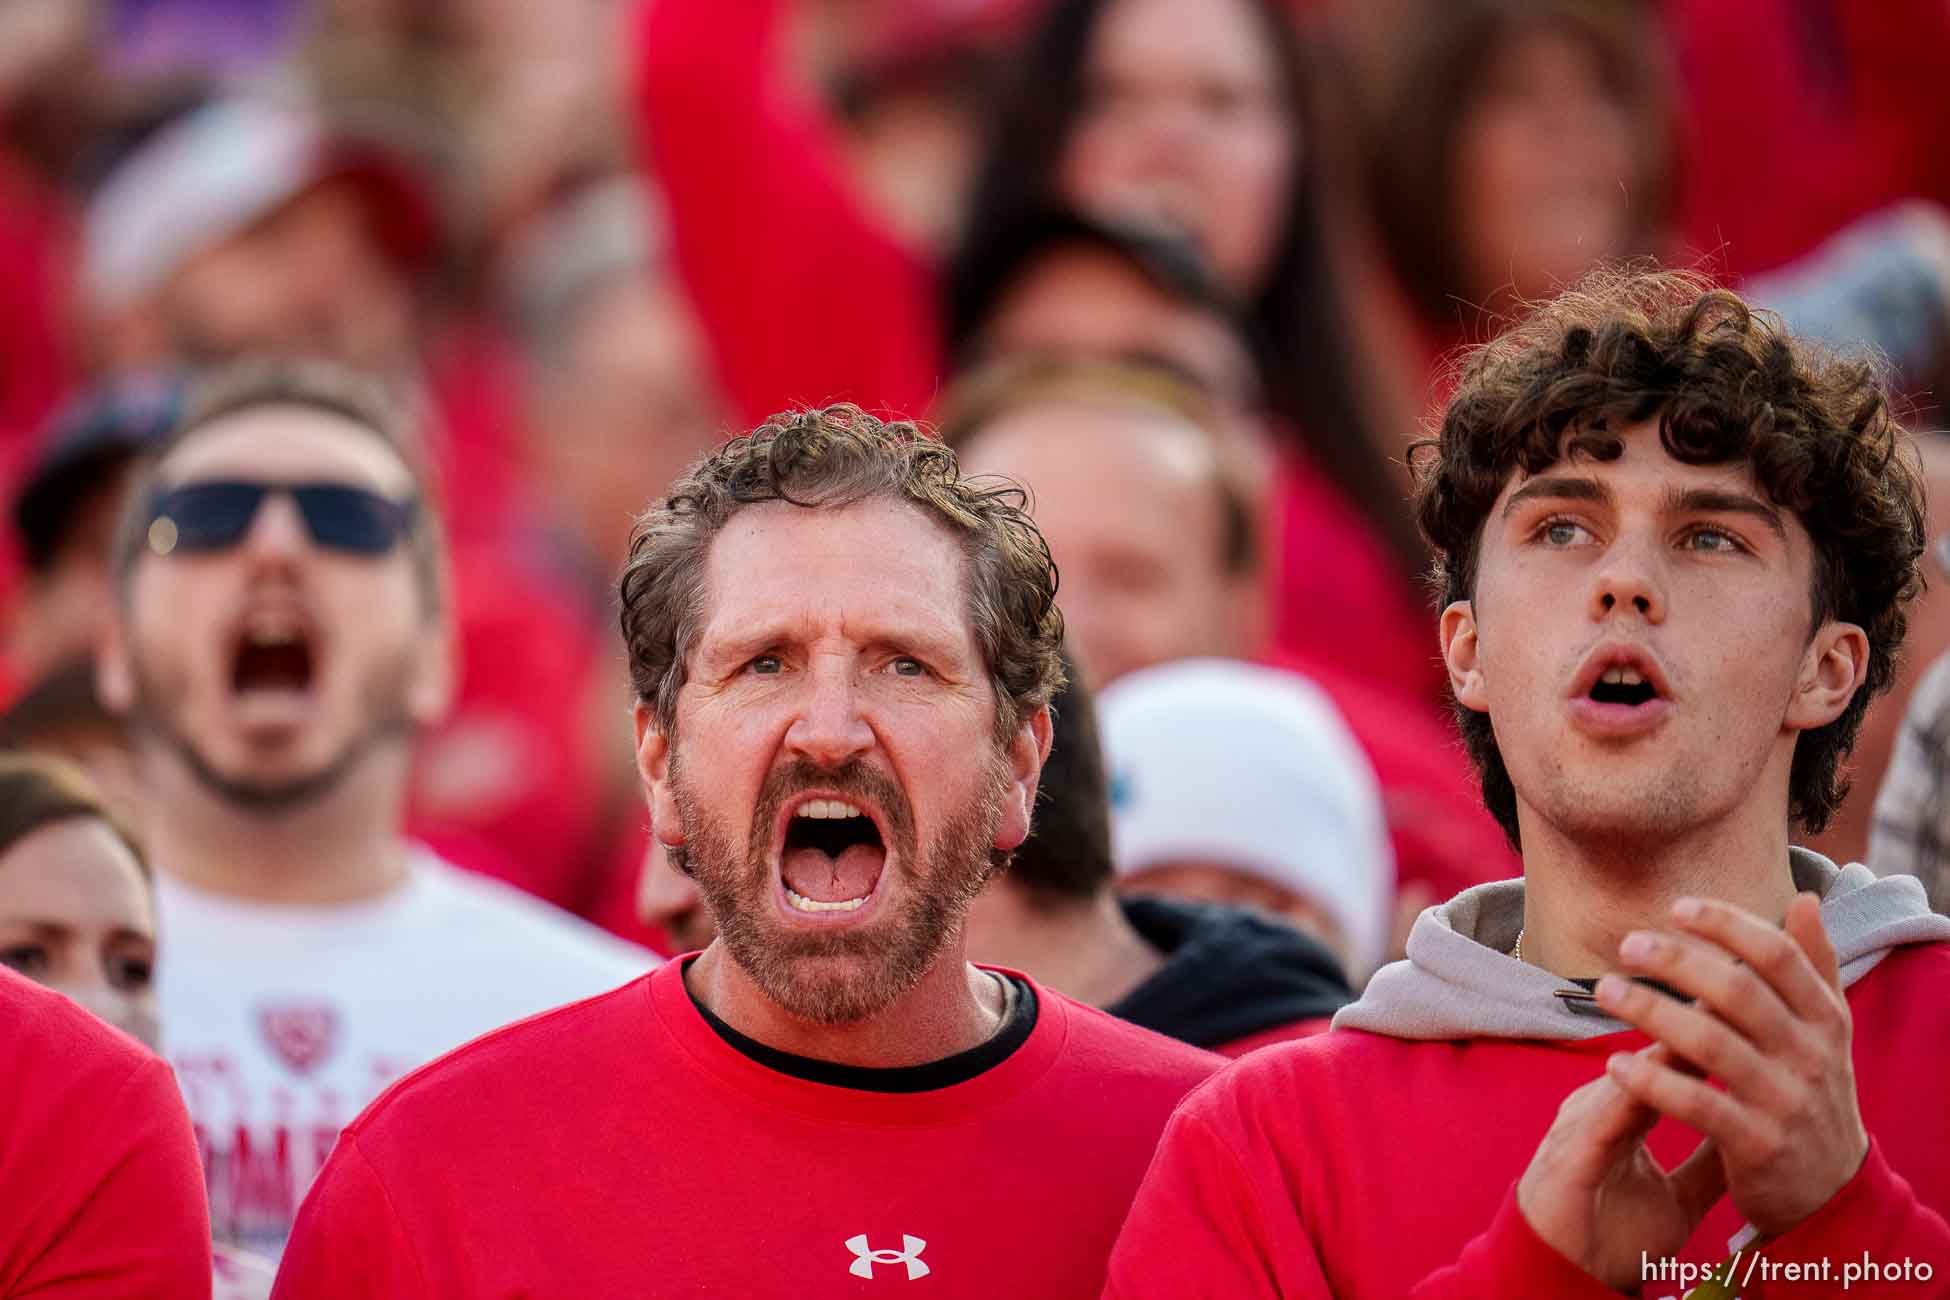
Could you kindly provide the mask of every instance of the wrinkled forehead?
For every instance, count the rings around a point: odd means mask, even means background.
[[[775,501],[746,506],[733,514],[711,543],[704,565],[703,613],[696,646],[709,653],[713,647],[836,637],[855,643],[912,642],[959,658],[979,656],[968,603],[969,566],[961,536],[918,504],[886,497],[876,497],[841,507],[808,508]]]
[[[344,416],[304,406],[266,406],[225,415],[194,431],[169,452],[159,469],[157,482],[170,486],[196,481],[240,479],[280,482],[325,481],[364,487],[398,499],[416,492],[416,478],[403,457],[382,435]]]

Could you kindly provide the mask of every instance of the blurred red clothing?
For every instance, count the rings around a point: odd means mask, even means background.
[[[0,969],[0,1117],[0,1188],[4,1188],[5,1213],[0,1215],[0,1295],[41,1297],[128,1296],[209,1297],[212,1284],[210,1229],[196,1144],[181,1094],[167,1064],[146,1049],[59,994]]]
[[[1665,0],[1664,14],[1682,85],[1680,120],[1685,154],[1678,211],[1685,242],[1735,279],[1789,262],[1853,220],[1903,197],[1918,196],[1950,203],[1950,5],[1939,0]]]
[[[75,217],[64,194],[0,146],[0,501],[10,502],[31,465],[39,431],[69,389],[74,377],[73,328],[70,312]],[[0,528],[0,604],[21,578],[23,560],[13,528]]]

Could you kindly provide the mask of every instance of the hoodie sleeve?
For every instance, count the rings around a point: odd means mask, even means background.
[[[934,269],[877,221],[847,182],[839,141],[810,98],[792,93],[776,72],[785,0],[646,0],[638,15],[635,101],[647,168],[663,184],[674,260],[707,334],[725,390],[749,422],[790,407],[845,399],[904,417],[922,414],[935,395],[940,349]]]
[[[1548,1295],[1561,1300],[1612,1300],[1621,1295],[1578,1267],[1537,1235],[1519,1208],[1514,1183],[1488,1228],[1466,1245],[1457,1263],[1433,1273],[1414,1288],[1411,1300],[1474,1300],[1494,1296]]]
[[[1225,1297],[1236,1300],[1282,1297],[1332,1300],[1318,1257],[1280,1181],[1267,1189],[1222,1134],[1198,1112],[1201,1095],[1210,1100],[1210,1088],[1200,1088],[1170,1121],[1111,1256],[1104,1300],[1184,1300],[1188,1297]]]
[[[1879,1143],[1872,1138],[1869,1152],[1856,1176],[1812,1216],[1759,1250],[1764,1258],[1786,1264],[1827,1263],[1829,1276],[1821,1282],[1777,1282],[1757,1293],[1761,1299],[1839,1296],[1901,1300],[1939,1300],[1950,1295],[1950,1226],[1939,1213],[1920,1202],[1910,1184],[1888,1165]],[[1917,1265],[1925,1265],[1930,1276],[1924,1279]]]

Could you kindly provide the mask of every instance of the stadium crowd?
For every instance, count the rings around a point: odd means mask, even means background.
[[[913,1282],[963,1297],[1815,1296],[1950,1294],[1950,1038],[1950,439],[1950,9],[1933,0],[14,0],[0,16],[0,939],[0,1300],[863,1295]]]

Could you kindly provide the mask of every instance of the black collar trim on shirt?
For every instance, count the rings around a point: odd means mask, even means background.
[[[968,1082],[1003,1062],[1027,1041],[1037,1022],[1039,1009],[1034,989],[1019,977],[997,975],[1007,983],[1009,1008],[1001,1028],[983,1044],[934,1062],[902,1067],[867,1067],[828,1062],[775,1049],[746,1036],[730,1026],[691,995],[692,1004],[715,1033],[736,1051],[768,1069],[809,1082],[863,1091],[896,1094],[921,1093]]]

